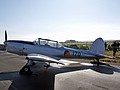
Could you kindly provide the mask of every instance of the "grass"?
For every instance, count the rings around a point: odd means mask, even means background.
[[[112,59],[108,58],[101,59],[101,61],[108,62],[120,63],[120,52],[119,50],[116,54],[116,57]],[[112,56],[113,56],[113,52],[111,51],[107,51],[106,49],[105,54],[105,55]]]
[[[111,59],[109,58],[100,59],[100,61],[109,62],[120,63],[120,50],[116,53],[116,57]],[[87,49],[90,48],[91,44],[92,43],[73,43],[75,44],[81,49],[85,49],[83,48],[81,47],[83,46],[87,46],[86,50]],[[105,55],[113,57],[113,53],[112,50],[106,50],[105,53]],[[67,44],[67,45],[69,48],[71,44]]]

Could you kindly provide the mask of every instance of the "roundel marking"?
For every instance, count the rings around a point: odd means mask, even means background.
[[[66,57],[69,57],[70,55],[70,53],[67,49],[64,53],[65,58]]]

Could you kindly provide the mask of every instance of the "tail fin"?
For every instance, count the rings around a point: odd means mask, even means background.
[[[102,38],[97,38],[93,43],[90,48],[89,51],[93,52],[97,54],[104,54],[105,50],[105,47],[104,42]]]

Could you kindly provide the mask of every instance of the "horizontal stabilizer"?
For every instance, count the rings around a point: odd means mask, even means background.
[[[114,59],[114,57],[105,55],[101,54],[103,55],[98,54],[100,55],[94,55],[99,58],[99,57],[102,58],[100,57],[105,58]]]

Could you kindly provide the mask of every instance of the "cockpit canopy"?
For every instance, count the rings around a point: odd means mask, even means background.
[[[53,47],[58,48],[63,46],[57,41],[52,40],[48,39],[38,38],[37,39],[33,41],[35,45],[41,45]]]

